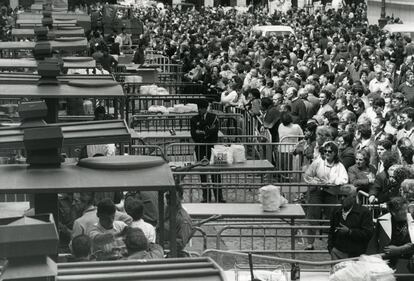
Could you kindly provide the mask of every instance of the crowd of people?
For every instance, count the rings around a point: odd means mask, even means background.
[[[268,15],[263,11],[240,13],[234,11],[226,12],[219,8],[207,8],[189,13],[183,13],[176,10],[166,10],[151,19],[145,18],[145,12],[140,14],[148,30],[147,39],[148,47],[182,63],[187,81],[202,83],[212,89],[225,108],[231,110],[237,108],[247,111],[263,121],[263,128],[270,131],[272,142],[277,142],[283,137],[291,135],[305,135],[304,139],[292,153],[301,156],[301,165],[304,169],[304,181],[311,185],[307,204],[338,204],[342,196],[342,207],[338,212],[332,208],[309,207],[306,214],[309,219],[331,218],[331,227],[328,247],[333,259],[356,256],[369,250],[369,241],[376,245],[375,249],[393,257],[409,257],[413,252],[410,221],[407,222],[408,204],[412,191],[414,144],[414,45],[411,38],[398,34],[385,33],[376,26],[367,24],[365,3],[353,4],[338,10],[321,10],[310,13],[304,10],[292,10],[285,14]],[[389,213],[379,219],[389,221],[393,231],[385,242],[379,238],[382,222],[374,229],[372,214],[365,208],[355,204],[357,195],[360,190],[368,203],[388,204]],[[253,25],[288,25],[294,28],[296,35],[264,36],[260,33],[250,32]],[[314,238],[309,238],[306,250],[314,249]],[[401,22],[398,18],[388,20],[396,24]],[[345,196],[340,192],[345,185]]]

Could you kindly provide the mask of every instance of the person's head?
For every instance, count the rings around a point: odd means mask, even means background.
[[[91,241],[89,236],[84,234],[82,234],[77,236],[72,239],[71,247],[71,251],[72,255],[76,258],[87,258],[90,256],[91,252]]]
[[[350,210],[351,207],[356,203],[357,189],[354,185],[348,184],[341,186],[339,192],[338,197],[341,202],[342,206],[342,208],[346,211]]]
[[[260,91],[258,89],[254,88],[249,90],[249,95],[251,95],[252,99],[260,99]]]
[[[407,146],[409,147],[401,147],[399,148],[401,155],[402,159],[405,163],[405,164],[409,165],[413,164],[414,148],[411,146]]]
[[[387,172],[389,168],[396,163],[400,162],[399,161],[399,157],[398,154],[392,151],[385,151],[382,156],[382,160],[385,172],[386,170]]]
[[[328,125],[332,127],[337,128],[338,127],[339,119],[337,115],[334,111],[328,111],[323,114],[323,120],[324,124],[322,125]]]
[[[337,140],[338,146],[339,149],[342,150],[346,149],[348,147],[352,147],[353,137],[354,139],[353,133],[348,131],[343,131],[339,136]]]
[[[136,199],[132,199],[125,202],[125,210],[128,215],[131,216],[134,221],[138,221],[138,220],[142,219],[144,211],[143,201]]]
[[[414,201],[414,179],[405,179],[401,184],[401,190],[403,198],[406,198],[407,201],[411,203],[413,203]],[[413,210],[411,210],[410,213],[413,214]]]
[[[305,99],[306,100],[308,96],[308,92],[306,88],[303,88],[299,89],[298,93],[298,97],[302,99]]]
[[[317,124],[314,122],[308,122],[305,127],[304,134],[304,138],[307,140],[313,141],[316,140],[316,136]]]
[[[338,146],[332,141],[328,141],[323,144],[323,149],[325,157],[325,160],[329,163],[337,163],[339,162],[338,151]]]
[[[355,123],[357,119],[355,114],[353,112],[349,111],[348,111],[344,113],[341,117],[339,121],[344,123],[347,124]]]
[[[386,124],[386,120],[383,117],[379,116],[373,119],[372,118],[371,129],[373,134],[376,134],[382,131],[383,131],[384,128]]]
[[[370,161],[370,157],[369,153],[365,150],[360,150],[355,153],[355,162],[358,168],[361,169],[366,169],[368,166]]]
[[[99,218],[99,222],[101,226],[108,230],[113,228],[113,224],[115,217],[116,207],[112,200],[108,198],[106,198],[102,200],[97,204],[97,217]]]
[[[274,94],[272,98],[273,104],[273,105],[278,106],[276,105],[281,105],[283,102],[283,95],[281,93],[277,93],[275,94]]]
[[[208,101],[203,99],[198,102],[198,112],[200,116],[201,116],[207,113],[207,110],[209,105]]]
[[[105,119],[106,111],[104,107],[103,106],[100,106],[96,107],[96,108],[94,112],[94,116],[95,116],[94,120],[103,120]]]
[[[346,109],[346,103],[347,105],[346,99],[345,97],[341,97],[336,100],[335,108],[337,112],[340,112]]]
[[[394,197],[390,199],[390,200],[387,204],[389,210],[394,220],[398,221],[399,222],[405,221],[407,219],[408,207],[408,202],[405,198],[401,197]]]
[[[381,97],[375,97],[373,100],[372,105],[374,112],[378,115],[382,115],[382,113],[385,107],[385,100]]]
[[[95,193],[93,192],[83,192],[79,193],[79,209],[83,211],[87,209],[89,207],[94,205],[95,201]]]
[[[407,126],[412,124],[414,120],[414,108],[410,107],[406,108],[405,108],[400,112],[399,116],[400,116],[401,123],[403,126]]]
[[[361,115],[365,110],[365,106],[363,101],[360,99],[356,99],[355,101],[354,99],[353,105],[354,111],[357,116]]]
[[[319,146],[322,146],[325,142],[330,141],[331,141],[335,138],[333,138],[333,133],[331,128],[327,126],[319,126],[316,131],[316,141]]]
[[[375,73],[375,77],[379,82],[383,77],[383,70],[381,66],[380,65],[376,65],[374,69]]]
[[[296,88],[292,87],[289,87],[286,91],[286,98],[291,101],[292,100],[297,97],[297,92]]]
[[[401,109],[404,105],[405,101],[405,98],[403,94],[399,92],[397,92],[392,94],[391,107],[396,110],[397,110]]]
[[[149,248],[149,242],[143,231],[139,228],[133,228],[131,227],[127,230],[124,241],[129,253],[131,253],[143,251],[147,251]]]
[[[320,85],[326,85],[328,83],[328,79],[327,79],[326,75],[322,74],[319,78],[319,81]]]
[[[282,124],[285,126],[287,126],[293,123],[293,119],[290,113],[288,112],[283,112],[281,115],[280,119]]]
[[[359,141],[370,139],[372,134],[371,127],[370,125],[366,124],[359,124],[357,127],[356,133],[355,136],[356,140],[360,140]]]
[[[320,105],[322,106],[326,104],[330,101],[331,97],[331,93],[327,91],[322,91],[319,96]]]
[[[391,151],[392,145],[392,143],[388,140],[380,140],[377,145],[377,150],[378,156],[382,161],[382,157],[385,151]]]
[[[400,150],[408,147],[412,147],[413,145],[411,141],[408,137],[404,137],[400,139],[399,139],[397,143],[397,148]]]
[[[261,105],[263,110],[265,111],[272,107],[273,105],[273,101],[269,97],[265,97],[261,99]]]

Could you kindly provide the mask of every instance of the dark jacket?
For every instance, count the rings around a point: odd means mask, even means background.
[[[342,207],[337,208],[333,213],[330,222],[330,227],[328,239],[328,247],[329,251],[334,247],[343,252],[348,253],[351,257],[355,257],[365,253],[369,242],[374,232],[374,227],[372,217],[370,211],[365,207],[355,204],[344,222],[342,214]],[[339,224],[341,223],[349,228],[351,232],[347,234],[340,234],[334,230],[341,225]]]
[[[299,98],[298,98],[291,102],[291,109],[292,109],[291,113],[294,118],[296,122],[294,122],[298,124],[302,127],[306,124],[307,118],[307,114],[306,107],[303,101]]]
[[[389,201],[391,197],[398,196],[399,194],[399,188],[396,186],[392,185],[386,172],[387,171],[382,171],[381,173],[377,174],[374,182],[370,189],[369,194],[377,197],[379,203],[383,203]]]
[[[205,119],[199,115],[193,116],[190,121],[191,130],[191,134],[192,138],[195,143],[216,143],[218,140],[219,121],[217,115],[207,111]],[[204,131],[204,133],[200,134],[196,132],[198,130]]]
[[[351,166],[353,166],[355,163],[355,157],[354,148],[352,147],[348,147],[343,150],[340,150],[338,154],[340,161],[344,166],[347,171]]]
[[[369,165],[368,170],[363,171],[358,168],[356,164],[348,168],[349,182],[355,186],[360,190],[367,192],[370,190],[372,183],[370,183],[367,174],[370,173],[374,175],[375,175],[376,171],[377,170],[370,166]]]
[[[329,66],[327,64],[323,62],[323,63],[319,65],[317,64],[314,65],[314,67],[312,67],[312,74],[318,74],[316,75],[320,76],[329,72]]]

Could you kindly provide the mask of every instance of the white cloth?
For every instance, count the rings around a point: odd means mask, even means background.
[[[156,243],[156,234],[155,229],[151,224],[147,223],[142,219],[141,219],[137,221],[133,221],[130,226],[130,227],[135,228],[140,228],[143,232],[150,243]]]

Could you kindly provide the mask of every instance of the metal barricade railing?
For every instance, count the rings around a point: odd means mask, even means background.
[[[139,94],[134,96],[127,96],[128,104],[127,113],[130,115],[134,115],[140,113],[148,113],[151,107],[157,106],[158,107],[162,106],[166,108],[162,111],[160,107],[155,113],[164,114],[167,108],[172,107],[179,104],[185,104],[192,103],[196,104],[201,101],[209,98],[205,96],[200,94],[184,94],[156,95],[143,95]],[[180,91],[178,88],[173,91]],[[171,84],[171,88],[176,85]]]
[[[138,155],[157,156],[164,158],[162,159],[166,159],[166,158],[162,149],[162,148],[156,145],[130,145],[124,147],[124,153],[128,154],[129,155]]]
[[[293,150],[297,143],[269,143],[253,142],[251,143],[237,143],[245,146],[246,158],[248,159],[256,159],[267,160],[275,166],[275,170],[284,171],[284,172],[302,170],[301,164],[302,162],[301,155],[293,155]],[[211,149],[215,144],[208,143],[203,144],[187,143],[176,143],[176,144],[167,145],[165,153],[170,161],[195,161],[195,159],[200,159],[200,155],[195,155],[194,153],[196,149],[204,152]],[[280,178],[281,182],[298,182],[302,181],[301,177],[294,178]],[[256,140],[263,140],[267,138],[261,136],[252,136],[252,138],[256,138]],[[233,143],[216,143],[219,145],[230,145]]]
[[[169,161],[178,162],[189,162],[196,161],[196,159],[200,160],[206,155],[210,155],[211,148],[215,145],[229,146],[236,143],[228,142],[222,142],[218,143],[174,143],[167,146],[165,152],[167,157]],[[240,142],[235,144],[244,145],[245,151],[245,155],[247,160],[265,160],[269,161],[269,166],[272,161],[272,154],[273,144],[269,143],[260,143],[256,140],[264,140],[265,138],[258,136],[250,136],[249,138],[253,142]],[[235,138],[235,136],[224,136],[221,138],[225,139],[230,140]]]
[[[139,132],[146,131],[164,131],[166,132],[171,130],[178,131],[190,131],[191,127],[190,121],[197,113],[183,114],[176,114],[172,113],[172,114],[161,115],[157,114],[140,114],[131,116],[129,122],[130,127]],[[237,135],[239,131],[238,128],[238,119],[242,117],[237,114],[223,113],[218,115],[217,114],[218,120],[219,130],[224,134]]]
[[[304,250],[296,250],[296,240],[301,238],[301,243],[304,244],[303,239],[311,237],[316,238],[325,239],[329,238],[327,234],[318,235],[320,234],[310,235],[304,234],[303,230],[307,230],[311,229],[318,232],[329,230],[329,226],[325,225],[320,226],[308,225],[295,225],[277,224],[273,225],[253,224],[247,225],[228,225],[223,227],[218,231],[216,241],[216,247],[219,251],[223,243],[228,250],[245,251],[266,254],[271,254],[290,253],[293,259],[296,253],[304,252]],[[328,251],[316,251],[320,253],[328,254]],[[306,251],[312,253],[314,251]]]
[[[198,202],[204,199],[211,200],[208,198],[202,198],[202,191],[207,192],[212,192],[216,194],[222,193],[222,198],[228,202],[239,203],[254,203],[258,202],[259,194],[259,188],[271,184],[281,187],[281,192],[289,202],[303,203],[308,196],[309,189],[309,185],[305,183],[287,182],[281,183],[280,180],[281,176],[293,178],[303,172],[299,171],[291,171],[287,172],[277,171],[265,171],[255,170],[252,165],[251,169],[244,169],[241,171],[225,171],[224,167],[222,171],[201,171],[203,170],[184,172],[173,172],[174,177],[179,177],[180,186],[184,189],[184,202]]]

